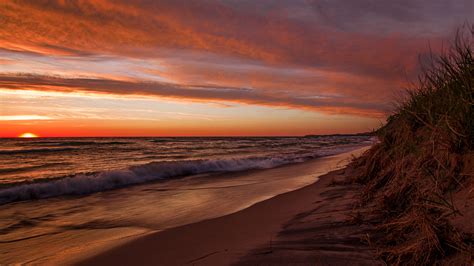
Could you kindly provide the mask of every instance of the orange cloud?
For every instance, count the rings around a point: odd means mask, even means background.
[[[87,92],[118,95],[140,95],[209,102],[231,102],[311,110],[331,114],[351,114],[373,117],[382,117],[390,107],[388,103],[396,92],[418,73],[418,54],[428,52],[428,43],[436,51],[457,26],[470,16],[470,1],[461,0],[458,4],[429,5],[424,0],[415,0],[381,4],[366,0],[358,1],[337,0],[333,1],[219,1],[215,0],[197,1],[172,0],[154,1],[57,1],[38,0],[34,1],[1,1],[0,9],[0,57],[0,84],[2,88],[21,90],[28,89],[67,92]],[[142,60],[140,67],[125,69],[132,60]],[[78,67],[68,72],[62,69],[77,63]],[[163,68],[156,67],[152,61],[157,59]],[[119,61],[125,66],[116,70]],[[55,78],[48,76],[59,74],[63,76]],[[104,57],[118,59],[107,61]],[[90,62],[97,63],[93,69]],[[64,58],[71,61],[66,65]]]
[[[414,35],[407,36],[400,34],[376,34],[341,31],[333,28],[322,27],[316,24],[294,20],[269,14],[264,15],[251,13],[244,9],[237,9],[217,1],[196,2],[170,1],[157,1],[144,4],[129,4],[104,1],[95,1],[64,2],[60,1],[43,1],[2,2],[1,7],[2,26],[0,30],[0,47],[12,50],[61,55],[82,55],[90,53],[108,53],[132,56],[165,56],[167,51],[162,48],[175,49],[193,49],[215,53],[256,59],[271,63],[294,64],[323,67],[368,74],[387,75],[393,74],[393,68],[406,67],[411,71],[416,62],[416,53],[427,49],[427,38]],[[434,44],[439,43],[439,36],[431,37]]]
[[[368,103],[360,102],[349,99],[343,99],[338,101],[331,98],[291,97],[285,95],[267,94],[259,90],[246,89],[242,88],[207,86],[186,86],[168,83],[150,82],[135,82],[115,80],[78,78],[77,79],[29,75],[5,76],[0,76],[0,88],[18,90],[25,89],[29,89],[49,91],[70,92],[79,91],[95,93],[101,93],[117,95],[137,95],[178,99],[184,99],[200,101],[216,101],[233,102],[271,106],[282,107],[290,107],[321,111],[329,113],[342,114],[350,114],[354,113],[367,115],[375,117],[383,116],[383,105],[379,105],[375,103]]]

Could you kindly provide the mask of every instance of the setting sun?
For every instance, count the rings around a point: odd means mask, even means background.
[[[37,138],[38,136],[38,135],[31,133],[24,133],[18,136],[20,138]]]

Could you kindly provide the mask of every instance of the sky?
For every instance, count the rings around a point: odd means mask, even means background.
[[[419,62],[428,57],[430,51],[440,51],[450,43],[458,28],[471,22],[474,15],[474,0],[402,0],[398,1],[352,0],[224,0],[89,1],[55,0],[16,1],[1,0],[0,8],[0,137],[15,137],[25,132],[31,132],[44,137],[73,136],[276,136],[365,132],[373,130],[384,123],[401,91],[414,82],[421,69]]]

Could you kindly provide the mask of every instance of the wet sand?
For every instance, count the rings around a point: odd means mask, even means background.
[[[0,264],[29,263],[48,265],[70,265],[105,252],[130,241],[171,228],[224,216],[242,210],[262,201],[283,193],[289,192],[316,182],[319,176],[336,169],[341,169],[345,164],[344,160],[356,151],[332,156],[323,157],[297,164],[292,164],[270,169],[253,170],[229,173],[218,173],[207,175],[192,176],[97,193],[82,197],[62,197],[32,201],[19,202],[2,206],[0,213],[0,258]]]
[[[229,215],[173,228],[144,236],[82,261],[80,265],[226,265],[234,264],[241,265],[286,265],[290,264],[307,265],[323,264],[328,265],[374,265],[382,264],[374,259],[374,252],[367,246],[366,234],[371,228],[366,225],[362,227],[351,222],[353,210],[360,187],[356,185],[334,185],[334,181],[341,180],[352,173],[350,167],[321,176],[315,183],[297,190],[285,193],[255,204],[248,208]],[[356,155],[366,149],[362,149],[352,153]]]

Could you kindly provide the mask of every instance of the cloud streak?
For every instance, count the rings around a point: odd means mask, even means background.
[[[301,108],[321,111],[328,113],[337,113],[341,114],[356,113],[375,116],[377,117],[381,116],[384,106],[372,103],[363,103],[341,98],[339,102],[332,97],[324,97],[320,98],[310,97],[289,97],[286,95],[282,96],[270,93],[266,94],[258,90],[241,88],[206,86],[185,86],[168,83],[152,82],[136,82],[101,79],[93,79],[77,78],[77,79],[31,75],[17,75],[15,76],[0,76],[0,88],[17,90],[26,89],[30,89],[61,92],[77,92],[102,93],[118,95],[128,95],[160,97],[201,101],[220,101],[283,107],[284,108]]]
[[[391,2],[336,0],[302,0],[222,1],[216,0],[188,1],[182,0],[138,1],[69,1],[38,0],[34,1],[1,1],[0,9],[0,87],[11,90],[28,90],[66,92],[84,92],[115,95],[133,95],[205,102],[231,102],[315,111],[327,114],[346,114],[382,118],[390,108],[389,103],[393,94],[419,73],[418,54],[427,53],[429,46],[436,52],[457,28],[472,16],[473,4],[471,0],[450,1],[438,0],[407,0]]]
[[[204,1],[188,3],[190,1],[139,1],[129,6],[125,2],[93,1],[57,1],[24,1],[19,4],[7,1],[3,5],[2,18],[3,26],[0,30],[0,45],[8,49],[48,54],[85,56],[89,54],[101,54],[106,53],[137,57],[161,57],[169,51],[165,49],[189,49],[254,59],[270,63],[293,64],[341,70],[368,75],[394,75],[393,68],[405,67],[411,70],[416,63],[416,54],[422,50],[426,50],[427,40],[425,36],[419,37],[424,28],[420,27],[414,34],[404,34],[406,29],[397,27],[404,25],[394,24],[390,31],[381,33],[376,24],[384,18],[400,20],[407,16],[414,17],[414,12],[408,12],[409,8],[394,8],[390,14],[382,5],[365,3],[360,4],[344,1],[332,3],[324,1],[312,1],[308,7],[320,11],[309,14],[310,19],[303,21],[289,17],[284,12],[294,5],[298,5],[302,8],[309,4],[299,1],[295,4],[284,1],[272,5],[273,1],[265,1],[268,7],[260,13],[252,12],[252,6],[226,3],[219,1]],[[366,28],[362,33],[357,29],[333,26],[323,18],[325,13],[335,25],[352,23],[352,19],[347,19],[347,12],[361,13],[370,6],[369,15],[381,12],[372,21],[355,23]],[[439,43],[441,38],[446,36],[446,31],[439,34],[431,34],[430,38],[434,44]],[[453,12],[465,12],[463,5],[457,4],[458,8],[451,8]],[[433,15],[439,16],[435,11],[445,10],[443,5],[433,11]],[[321,26],[321,21],[326,21],[330,26]],[[343,8],[349,6],[349,11]],[[357,21],[362,20],[352,16]],[[469,2],[465,1],[467,8]]]
[[[21,121],[40,120],[51,120],[55,118],[53,118],[48,116],[40,115],[0,115],[0,121]]]

